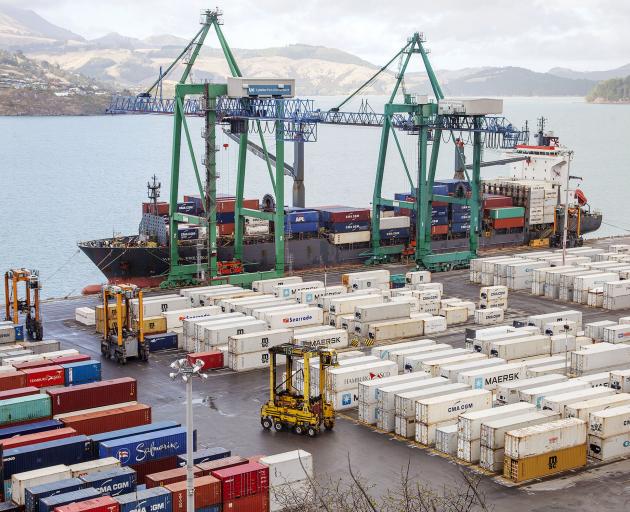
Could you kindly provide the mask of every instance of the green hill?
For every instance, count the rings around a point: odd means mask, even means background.
[[[586,98],[588,102],[601,103],[630,103],[630,76],[626,76],[625,78],[615,78],[603,81],[597,84],[588,94]]]

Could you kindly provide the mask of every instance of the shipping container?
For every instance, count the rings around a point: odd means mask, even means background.
[[[2,450],[6,450],[23,446],[25,446],[37,443],[51,441],[57,439],[61,439],[77,435],[77,431],[72,428],[67,427],[34,433],[16,436],[11,438],[4,439],[0,441],[0,445],[2,446]]]
[[[55,512],[119,512],[120,508],[115,499],[109,496],[101,497],[61,506],[55,508]]]
[[[39,389],[33,386],[29,386],[25,387],[17,388],[10,390],[0,391],[0,401],[6,400],[8,399],[31,395],[35,395],[40,393]]]
[[[64,372],[64,378],[66,386],[90,383],[100,381],[101,379],[101,361],[89,360],[86,361],[70,363],[62,365]]]
[[[153,334],[145,336],[145,342],[148,346],[150,352],[155,352],[165,350],[176,350],[178,347],[178,337],[177,333],[173,332],[168,332],[164,333],[158,334]]]
[[[107,471],[121,467],[120,461],[113,457],[108,457],[101,459],[97,459],[81,463],[70,465],[69,467],[72,473],[72,478],[79,478],[92,473]]]
[[[177,296],[147,297],[143,298],[143,317],[146,319],[152,317],[160,317],[164,313],[170,310],[180,310],[190,307],[188,298]],[[138,299],[131,299],[131,309],[133,318],[137,320],[139,311],[138,308]]]
[[[468,441],[476,440],[481,438],[481,428],[482,424],[499,419],[516,417],[536,410],[532,404],[524,403],[516,403],[509,405],[485,409],[477,411],[465,412],[459,415],[457,432],[461,438]]]
[[[525,366],[521,363],[513,363],[475,370],[460,373],[458,376],[458,381],[469,385],[476,389],[485,389],[494,390],[500,384],[518,380],[525,377]]]
[[[322,327],[322,329],[315,332],[304,334],[294,334],[292,341],[292,343],[299,346],[312,347],[326,347],[336,349],[340,349],[347,348],[349,344],[348,333],[346,330],[329,327]]]
[[[14,474],[30,471],[56,463],[69,465],[79,463],[91,459],[90,442],[86,436],[81,435],[51,441],[24,446],[4,451],[3,456],[3,464],[4,478],[8,479]]]
[[[614,370],[610,372],[609,377],[609,387],[616,390],[617,392],[621,392],[625,393],[630,392],[630,369],[625,369],[623,370]]]
[[[143,404],[137,404],[101,411],[73,414],[60,419],[65,425],[73,428],[80,434],[88,435],[99,434],[105,432],[144,425],[151,423],[151,407]]]
[[[396,320],[380,321],[368,324],[367,338],[378,342],[391,339],[397,339],[414,337],[423,335],[425,330],[425,318],[405,318]]]
[[[522,459],[513,459],[506,456],[504,460],[504,477],[513,481],[518,482],[552,475],[585,466],[587,453],[586,444],[582,444],[568,448],[549,452]]]
[[[488,409],[492,407],[492,392],[487,390],[479,389],[463,391],[442,397],[442,396],[420,399],[416,401],[416,423],[424,423],[428,425],[440,423],[457,418],[461,413],[484,409]]]
[[[222,508],[222,512],[269,512],[270,508],[269,492],[261,492],[256,494],[251,495],[232,500],[223,501]],[[216,511],[208,511],[212,512]]]
[[[78,503],[92,500],[96,498],[101,497],[101,493],[95,489],[91,488],[85,488],[74,491],[53,495],[43,498],[39,502],[39,512],[54,512],[57,508],[74,503]]]
[[[274,287],[279,285],[288,284],[299,283],[303,281],[302,277],[296,276],[287,276],[287,277],[267,279],[254,281],[252,283],[252,290],[255,292],[269,293],[273,293]]]
[[[24,494],[24,504],[26,512],[39,512],[40,508],[40,500],[48,497],[55,496],[72,492],[86,488],[86,484],[78,478],[69,478],[58,480],[33,486],[27,487]]]
[[[229,351],[236,354],[240,354],[254,352],[259,352],[281,344],[289,343],[292,341],[293,333],[291,329],[275,329],[273,330],[265,330],[239,335],[229,337],[228,342]]]
[[[232,452],[222,447],[213,447],[211,448],[207,448],[193,452],[193,464],[196,465],[212,461],[230,457]],[[178,460],[181,465],[185,465],[187,463],[187,459],[185,455],[183,455],[178,457]]]
[[[244,457],[238,456],[231,456],[224,458],[215,460],[207,462],[200,463],[197,467],[202,471],[204,476],[210,474],[215,470],[233,467],[239,465],[246,464],[250,461]]]
[[[84,475],[81,478],[88,486],[94,488],[103,494],[115,496],[132,493],[136,490],[137,482],[136,474],[134,470],[128,467],[121,467],[104,471],[100,471]]]
[[[64,426],[60,421],[51,419],[50,419],[24,424],[14,425],[0,429],[0,440],[10,438],[15,436],[31,434],[32,433],[41,432],[54,429],[63,428]]]
[[[358,389],[358,383],[367,380],[373,380],[398,374],[396,363],[389,361],[377,361],[361,365],[348,367],[334,368],[327,372],[327,388],[335,392],[352,389]]]
[[[259,462],[265,466],[269,466],[269,484],[271,487],[298,482],[307,478],[310,479],[314,478],[313,465],[313,458],[311,454],[303,450],[295,450],[261,458]]]
[[[0,424],[4,426],[8,426],[13,423],[20,423],[38,420],[47,419],[51,417],[51,400],[47,395],[40,394],[36,395],[28,395],[4,400],[0,401]]]
[[[295,327],[309,325],[323,325],[323,312],[320,308],[314,307],[307,307],[303,309],[289,312],[280,312],[268,313],[266,316],[267,323],[270,329],[279,329],[287,327]]]
[[[453,382],[457,382],[459,374],[463,372],[470,371],[483,368],[487,368],[506,364],[505,360],[498,358],[483,358],[478,360],[467,359],[462,362],[440,365],[439,374],[443,377],[447,378]]]
[[[498,402],[505,404],[510,404],[518,402],[520,400],[519,391],[529,389],[545,385],[549,385],[567,381],[568,377],[558,374],[550,374],[534,378],[528,378],[520,379],[516,381],[498,385],[497,387],[496,398]]]
[[[63,464],[12,474],[11,481],[12,501],[20,505],[25,505],[25,493],[27,488],[35,487],[44,484],[67,479],[71,477],[71,473],[67,466]]]
[[[187,467],[178,467],[178,468],[147,475],[145,479],[147,489],[158,487],[163,487],[170,484],[187,480]],[[193,468],[193,478],[204,476],[204,471],[197,467]]]
[[[224,361],[223,354],[220,350],[211,350],[203,352],[197,352],[189,353],[187,356],[188,361],[192,364],[199,360],[203,361],[203,365],[202,369],[205,371],[212,369],[216,369],[223,368],[225,365]]]
[[[250,463],[212,471],[211,475],[221,481],[221,495],[224,503],[231,500],[265,492],[269,489],[269,468],[259,463],[253,462],[248,462]]]
[[[390,303],[365,305],[358,305],[355,310],[355,319],[362,322],[374,322],[409,317],[411,313],[411,308],[410,304],[393,302]]]
[[[599,386],[601,387],[592,387],[560,394],[544,398],[542,401],[541,409],[554,411],[564,415],[565,406],[588,399],[598,398],[615,394],[614,390],[607,387]]]
[[[437,427],[435,431],[435,449],[452,456],[457,456],[457,427],[456,423],[451,425],[448,425]]]
[[[480,429],[480,444],[494,450],[505,448],[505,434],[510,431],[530,426],[546,423],[560,419],[560,414],[537,412],[525,412],[524,414],[489,420],[482,422]]]
[[[186,432],[184,428],[177,427],[170,429],[144,433],[124,438],[120,438],[99,442],[99,457],[106,457],[113,456],[120,460],[122,465],[130,465],[139,464],[150,461],[180,455],[186,452]]]
[[[505,456],[514,459],[523,459],[544,453],[586,444],[587,425],[585,421],[575,418],[566,418],[543,424],[523,428],[507,432],[505,439]]]
[[[604,342],[595,345],[584,347],[581,349],[571,353],[571,371],[579,375],[588,372],[599,370],[609,369],[623,365],[630,365],[630,345],[622,343],[618,344],[612,344]]]
[[[156,488],[140,490],[135,493],[125,494],[115,498],[120,506],[120,512],[172,512],[173,497],[170,491],[161,487]]]
[[[564,409],[564,417],[575,417],[589,422],[589,414],[606,410],[624,405],[630,405],[630,394],[626,393],[619,393],[617,394],[585,400],[566,405]]]
[[[325,295],[340,295],[347,292],[346,287],[340,285],[338,286],[333,286],[314,288],[316,289],[301,290],[297,295],[297,299],[299,303],[306,304],[311,304],[315,305],[319,298]]]
[[[136,472],[137,481],[144,482],[149,474],[151,474],[177,468],[177,456],[167,457],[129,466],[132,469]]]
[[[46,390],[51,399],[53,415],[93,408],[119,403],[123,403],[137,400],[137,385],[135,379],[128,377],[125,377],[116,379],[106,380],[94,383],[84,384],[70,387]]]
[[[590,389],[590,385],[588,383],[574,379],[571,379],[563,382],[531,388],[519,390],[519,397],[521,401],[526,401],[535,405],[538,409],[542,409],[542,405],[545,398],[551,397],[572,391],[576,391],[582,389]]]
[[[437,344],[434,340],[424,339],[422,340],[416,340],[398,343],[384,345],[373,347],[371,350],[371,354],[382,359],[390,359],[390,355],[393,351],[417,348],[421,348]]]
[[[4,391],[13,389],[18,388],[22,388],[28,386],[27,382],[27,378],[26,374],[22,371],[4,371],[0,373],[0,391]]]

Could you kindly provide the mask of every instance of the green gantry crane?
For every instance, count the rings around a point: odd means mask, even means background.
[[[214,28],[232,77],[242,77],[241,71],[221,29],[221,12],[216,9],[201,11],[202,27],[178,56],[165,70],[146,92],[135,97],[115,96],[109,109],[109,113],[157,113],[174,114],[169,211],[170,271],[162,287],[172,287],[207,281],[211,284],[230,283],[247,285],[254,280],[282,276],[284,272],[284,176],[286,168],[284,154],[285,141],[309,142],[316,139],[315,121],[309,117],[313,102],[309,100],[238,98],[228,98],[228,84],[205,83],[201,84],[186,83],[209,31]],[[240,264],[243,257],[244,217],[254,217],[274,222],[275,267],[267,271],[221,275],[217,258],[216,210],[217,206],[217,188],[216,137],[217,123],[230,124],[231,137],[238,137],[239,147],[236,186],[234,261]],[[273,191],[274,211],[262,211],[244,208],[243,199],[246,176],[246,163],[248,147],[249,123],[255,124],[252,130],[259,133],[262,155],[266,163]],[[186,141],[204,210],[204,216],[188,215],[177,211],[181,162],[182,131]],[[177,236],[179,223],[190,223],[207,226],[207,265],[181,263]],[[203,116],[204,120],[205,157],[201,164],[205,167],[205,187],[194,151],[187,119],[187,115]],[[184,71],[175,87],[175,98],[166,100],[152,96],[151,92],[160,87],[164,79],[180,61],[186,64]],[[269,153],[263,135],[264,131],[273,131],[275,135],[275,156]],[[271,129],[263,130],[263,123],[273,125]],[[206,275],[202,279],[199,275],[200,266]]]
[[[523,138],[524,134],[516,130],[503,117],[487,116],[482,113],[467,114],[463,106],[448,109],[439,107],[444,101],[444,95],[434,72],[423,44],[425,40],[422,34],[416,32],[390,61],[381,68],[354,92],[326,115],[322,122],[348,125],[381,126],[381,136],[372,201],[372,249],[366,255],[368,264],[384,263],[403,252],[404,245],[382,245],[380,235],[380,215],[383,207],[397,207],[411,209],[415,211],[415,261],[418,267],[436,271],[467,267],[471,258],[476,258],[480,226],[481,189],[480,176],[482,147],[510,147]],[[468,251],[433,254],[431,247],[431,232],[432,204],[436,201],[469,206],[471,215],[469,245]],[[461,143],[456,143],[455,148],[471,192],[469,198],[465,193],[462,197],[434,194],[433,189],[443,131],[448,132],[454,141],[470,139],[473,147],[472,176],[467,173]],[[394,87],[381,115],[365,111],[355,114],[342,113],[340,109],[354,97],[367,87],[397,59],[401,59]],[[393,138],[414,198],[414,202],[388,199],[382,196],[382,191],[390,134]],[[426,98],[418,99],[404,90],[404,77],[413,54],[421,55],[434,97],[434,102]],[[406,160],[395,129],[401,129],[417,135],[418,158],[414,181],[412,175],[413,170]],[[402,89],[403,103],[397,103],[396,99]],[[469,137],[455,137],[466,133]]]

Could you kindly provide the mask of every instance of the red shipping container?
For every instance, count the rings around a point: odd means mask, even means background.
[[[20,435],[2,440],[0,440],[0,444],[3,450],[6,450],[32,444],[39,443],[76,436],[77,432],[72,428],[66,428],[57,429],[24,435]]]
[[[223,353],[218,350],[213,350],[202,352],[190,353],[186,356],[190,364],[194,364],[198,360],[202,360],[204,364],[203,370],[223,368],[224,366]]]
[[[449,203],[441,201],[433,201],[432,204],[433,207],[439,207],[448,206],[449,204]]]
[[[511,197],[498,195],[485,195],[483,199],[483,203],[482,208],[485,209],[504,207],[509,207],[513,206],[513,201]]]
[[[8,372],[0,372],[0,391],[12,390],[13,389],[27,387],[27,377],[24,372],[20,371],[11,372],[7,371]]]
[[[444,235],[448,234],[448,225],[439,225],[435,226],[431,226],[431,234],[434,235]]]
[[[137,380],[129,377],[122,378],[114,379],[63,388],[47,390],[47,392],[51,397],[53,415],[94,408],[126,402],[137,401]]]
[[[81,354],[76,354],[74,355],[70,355],[51,359],[50,361],[55,364],[58,365],[68,364],[78,362],[86,361],[91,359],[91,357],[87,355]]]
[[[119,512],[120,507],[117,501],[110,496],[105,496],[96,498],[80,502],[73,503],[55,508],[53,512]]]
[[[515,218],[497,219],[493,219],[493,225],[494,229],[503,229],[523,227],[524,225],[524,217],[517,217]]]
[[[212,476],[205,476],[194,479],[195,496],[194,497],[195,510],[204,508],[221,503],[221,482],[216,478]],[[172,493],[172,512],[188,512],[186,500],[187,496],[187,485],[186,481],[181,481],[164,486],[168,490]]]
[[[62,418],[61,420],[66,426],[74,428],[78,433],[89,436],[95,434],[144,425],[151,423],[152,414],[150,406],[143,404],[136,404],[123,407],[101,411],[83,414],[78,414]]]
[[[65,374],[64,370],[61,366],[53,365],[43,367],[24,370],[27,378],[27,384],[30,386],[34,386],[39,388],[64,385],[65,381]]]
[[[185,481],[187,477],[187,467],[181,467],[179,468],[160,472],[147,475],[145,479],[146,487],[148,488],[159,487],[163,487],[167,485],[183,481]],[[193,472],[195,479],[204,476],[203,471],[195,466]]]
[[[150,461],[140,464],[128,466],[136,472],[138,485],[144,484],[147,475],[174,469],[178,467],[178,457],[176,456]]]
[[[233,235],[235,230],[235,226],[234,222],[229,224],[217,224],[218,235],[220,236],[224,236]]]
[[[369,221],[371,213],[370,209],[346,208],[340,208],[338,211],[332,210],[325,211],[322,217],[326,222],[331,223],[358,221]]]
[[[232,456],[224,458],[206,462],[197,465],[196,467],[202,471],[204,476],[210,474],[212,471],[222,469],[233,467],[239,465],[246,464],[249,462],[246,458],[239,456]]]
[[[257,494],[239,498],[234,500],[223,501],[222,512],[269,512],[269,493],[266,491]]]
[[[45,359],[40,359],[36,360],[23,362],[16,362],[11,365],[17,370],[21,370],[39,368],[52,365],[53,361]]]
[[[33,386],[28,386],[26,387],[18,388],[4,391],[0,391],[0,400],[4,400],[13,398],[41,393],[39,389]]]
[[[169,202],[157,202],[157,215],[168,215],[169,211]],[[153,202],[142,202],[142,214],[146,213],[153,212]]]
[[[257,462],[249,462],[245,464],[218,470],[212,471],[211,475],[221,480],[223,501],[227,501],[242,497],[259,493],[268,490],[269,484],[269,468]]]
[[[217,198],[217,205],[216,209],[217,213],[229,213],[235,211],[235,202],[236,202],[234,198]],[[254,210],[259,210],[259,199],[243,199],[243,207]]]

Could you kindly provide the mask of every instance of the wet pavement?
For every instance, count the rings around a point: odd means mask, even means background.
[[[313,453],[316,473],[338,478],[348,474],[348,456],[355,470],[365,479],[376,486],[375,492],[383,492],[399,483],[401,471],[409,464],[411,475],[436,488],[456,484],[461,481],[459,464],[387,434],[378,433],[347,418],[339,418],[333,432],[325,432],[313,440],[288,433],[267,432],[261,428],[259,418],[260,405],[268,398],[268,376],[265,370],[240,373],[222,370],[211,372],[208,379],[194,383],[195,415],[199,446],[222,446],[239,455],[269,454],[300,448]],[[484,478],[482,487],[489,505],[496,511],[511,510],[527,511],[600,510],[615,511],[630,510],[630,459],[518,488],[512,488],[499,484],[490,476]],[[130,361],[124,367],[103,359],[103,378],[131,376],[139,380],[139,401],[153,406],[153,420],[172,419],[183,423],[185,418],[185,389],[183,383],[170,381],[168,365],[183,353],[176,352],[152,354],[149,363]],[[45,302],[43,308],[45,338],[60,340],[63,348],[75,348],[100,360],[100,340],[91,327],[81,326],[73,320],[75,307],[95,305],[97,298],[78,298]],[[512,292],[509,297],[508,320],[561,309],[581,309],[585,323],[608,318],[614,320],[630,313],[626,311],[611,312],[532,296],[523,292]],[[469,283],[467,270],[434,275],[434,281],[444,282],[445,295],[474,300],[478,299],[479,287]],[[458,346],[464,346],[464,326],[458,326],[443,335],[432,338]],[[340,272],[327,273],[328,284],[340,282]],[[393,273],[405,272],[407,266],[385,266]],[[310,273],[304,277],[322,278],[321,274]]]

